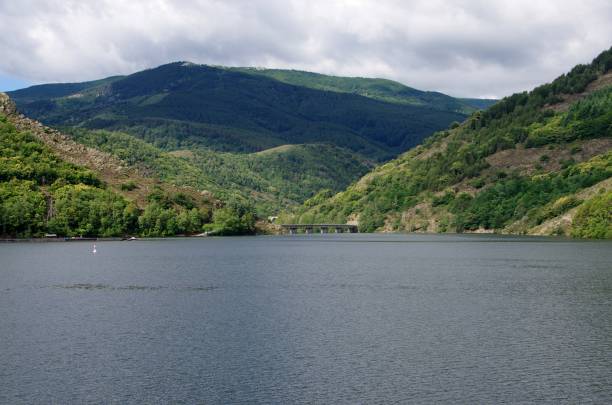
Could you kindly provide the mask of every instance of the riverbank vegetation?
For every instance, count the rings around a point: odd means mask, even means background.
[[[84,120],[64,128],[70,138],[29,119],[0,118],[0,212],[2,236],[30,237],[51,233],[68,236],[166,236],[206,232],[219,235],[254,234],[256,220],[285,209],[278,222],[307,223],[336,223],[357,222],[361,231],[493,232],[573,235],[577,237],[608,237],[612,233],[609,212],[612,170],[612,49],[601,54],[590,65],[580,65],[548,84],[507,97],[487,110],[475,112],[464,123],[453,122],[448,129],[429,136],[423,144],[378,167],[338,194],[352,180],[365,173],[374,163],[341,142],[276,145],[263,150],[263,142],[249,151],[221,152],[188,136],[188,132],[168,130],[162,135],[163,126],[155,126],[142,133],[136,130],[141,120],[123,128],[121,120],[94,130],[100,117],[89,117],[89,105],[106,117],[117,118],[85,88],[81,98],[59,97],[51,107],[30,90],[22,92],[29,106],[50,119],[65,124],[72,111]],[[175,114],[187,88],[162,97],[150,75],[226,83],[238,93],[231,78],[248,83],[253,80],[272,92],[286,92],[287,82],[305,80],[313,87],[329,85],[328,79],[293,73],[270,85],[269,78],[255,80],[251,74],[206,68],[173,64],[102,83],[109,92],[120,90],[121,97],[135,93],[125,101],[130,114],[152,113],[166,107]],[[338,95],[312,95],[308,87],[298,91],[318,99],[353,97],[350,106],[360,96],[343,94],[353,82],[366,89],[373,83],[366,81],[336,82]],[[404,147],[388,137],[399,136],[401,125],[371,144]],[[36,131],[18,130],[12,123],[31,125]],[[358,127],[369,134],[381,123],[372,121],[373,128]],[[360,108],[382,100],[359,101]],[[141,94],[152,92],[151,98],[142,99]],[[387,97],[395,91],[391,88],[384,91]],[[209,76],[213,70],[221,77]]]
[[[184,193],[169,194],[160,188],[155,189],[148,195],[145,207],[138,207],[136,203],[109,189],[93,171],[63,161],[39,140],[28,132],[17,130],[5,116],[0,116],[0,234],[5,237],[31,237],[42,236],[48,233],[64,236],[98,236],[105,237],[130,235],[153,236],[167,236],[200,233],[210,228],[221,234],[236,234],[253,233],[255,217],[244,214],[239,203],[233,202],[225,208],[221,202],[219,208],[221,213],[217,213],[212,205],[203,199],[199,200]]]

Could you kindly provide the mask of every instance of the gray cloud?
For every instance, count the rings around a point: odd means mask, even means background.
[[[291,68],[343,75],[370,76],[391,78],[417,88],[435,90],[458,96],[502,96],[549,81],[578,63],[588,62],[598,53],[612,45],[612,2],[605,0],[540,0],[488,1],[480,0],[338,0],[262,0],[258,1],[184,0],[107,0],[95,1],[61,0],[23,0],[19,2],[0,2],[1,49],[0,74],[34,82],[77,81],[128,73],[176,60],[210,64]]]

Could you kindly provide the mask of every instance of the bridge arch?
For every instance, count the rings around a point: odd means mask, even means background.
[[[358,226],[351,224],[281,224],[281,229],[285,232],[289,234],[296,234],[302,231],[307,234],[310,234],[316,232],[323,234],[333,232],[338,233],[342,233],[346,232],[351,233],[358,233]]]

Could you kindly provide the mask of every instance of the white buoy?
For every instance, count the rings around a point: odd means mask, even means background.
[[[97,251],[96,246],[94,243],[92,253],[95,254],[96,254]]]

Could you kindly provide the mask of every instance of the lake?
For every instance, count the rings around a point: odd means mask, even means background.
[[[540,401],[544,403],[611,403],[612,395],[612,242],[546,238],[506,237],[486,235],[389,235],[345,234],[221,238],[194,238],[97,243],[97,254],[92,254],[92,243],[0,243],[0,403],[280,403],[515,403]]]

